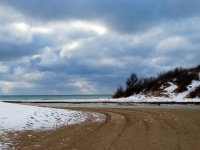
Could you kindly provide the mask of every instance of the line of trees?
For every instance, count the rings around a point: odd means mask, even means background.
[[[199,74],[200,70],[200,65],[197,66],[192,68],[189,68],[187,69],[180,67],[166,72],[160,73],[156,76],[158,77],[139,78],[138,77],[135,73],[132,73],[128,79],[126,81],[126,89],[123,89],[121,85],[117,90],[116,89],[114,96],[113,94],[113,98],[129,97],[129,96],[141,93],[146,94],[150,92],[159,91],[160,87],[164,84],[168,84],[166,83],[171,82],[177,85],[178,88],[173,92],[179,93],[183,92],[187,90],[187,86],[193,81],[191,80],[200,80]],[[194,90],[192,94],[193,97],[196,96],[195,93],[200,93],[199,90],[200,88],[197,87],[195,92]]]

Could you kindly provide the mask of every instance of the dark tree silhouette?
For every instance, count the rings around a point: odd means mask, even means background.
[[[113,97],[111,98],[119,98],[124,96],[124,91],[122,87],[120,86],[116,91]]]
[[[133,89],[137,83],[138,82],[138,78],[136,74],[134,73],[133,72],[127,80],[126,83],[127,89]]]
[[[132,73],[128,79],[127,78],[126,85],[127,87],[125,91],[125,95],[123,96],[127,97],[135,94],[141,93],[140,92],[142,88],[142,80],[140,79],[138,79],[137,75],[134,73]]]

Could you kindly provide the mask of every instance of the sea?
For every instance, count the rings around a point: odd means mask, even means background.
[[[99,95],[0,95],[0,101],[8,101],[17,100],[22,101],[20,100],[24,101],[27,100],[27,101],[29,100],[33,101],[31,100],[37,100],[35,101],[41,100],[45,100],[43,101],[48,100],[74,100],[78,99],[76,100],[85,99],[101,99],[108,98],[112,97],[112,94],[101,94]]]

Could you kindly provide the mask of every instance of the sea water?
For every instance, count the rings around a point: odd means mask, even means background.
[[[17,100],[24,100],[22,101],[27,100],[73,100],[80,99],[78,100],[83,99],[94,99],[109,98],[113,96],[110,94],[102,94],[100,95],[0,95],[0,101],[4,101]]]

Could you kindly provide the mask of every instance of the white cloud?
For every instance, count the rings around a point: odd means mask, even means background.
[[[36,81],[44,78],[45,76],[46,75],[42,72],[31,72],[29,73],[25,73],[23,77],[24,77],[26,81],[31,81],[29,82],[36,80]]]
[[[108,57],[106,58],[101,58],[97,63],[96,61],[97,64],[95,65],[109,66],[113,66],[117,67],[122,68],[124,67],[124,63],[126,62],[121,61],[120,57],[119,59],[114,58],[110,58]]]
[[[33,88],[36,86],[32,83],[24,82],[14,82],[4,81],[0,81],[0,88],[1,86],[0,90],[1,89],[3,94],[8,94],[13,92],[11,91],[17,88],[19,89],[20,88]]]
[[[22,74],[23,76],[26,71],[24,68],[21,67],[16,67],[14,70],[14,75],[20,76],[21,78]]]
[[[60,63],[60,59],[59,55],[56,54],[57,50],[56,50],[52,47],[46,47],[42,49],[40,54],[39,55],[35,55],[32,57],[33,59],[36,58],[41,58],[41,60],[40,65],[44,66],[48,66],[52,64],[56,64]]]
[[[99,35],[102,35],[107,33],[108,29],[105,27],[99,24],[90,22],[83,21],[77,20],[78,21],[74,21],[69,24],[74,28],[82,29],[83,30],[88,31],[92,31]]]
[[[33,36],[37,34],[46,35],[44,34],[49,34],[51,33],[51,29],[49,28],[38,26],[31,26],[30,24],[23,22],[15,22],[13,23],[9,23],[5,25],[1,26],[0,27],[0,41],[3,42],[16,43],[18,44],[29,43],[33,40]]]
[[[69,44],[67,44],[63,46],[62,47],[60,54],[61,57],[69,57],[67,58],[72,57],[72,55],[73,51],[81,45],[81,43],[77,41],[75,41]]]
[[[16,43],[20,44],[21,43],[28,43],[32,40],[32,36],[28,30],[28,28],[25,24],[11,23],[13,24],[8,24],[4,26],[0,26],[0,42]]]
[[[52,33],[52,29],[50,28],[41,26],[40,28],[40,26],[36,27],[32,26],[34,27],[31,27],[31,32],[34,34],[48,34]]]
[[[165,39],[160,41],[157,46],[156,48],[157,50],[161,50],[162,52],[162,50],[170,52],[168,51],[170,51],[182,49],[189,48],[189,44],[187,40],[185,38],[177,36],[172,36],[174,37],[169,37]]]
[[[158,26],[150,28],[150,29],[144,32],[141,32],[137,34],[133,34],[132,40],[132,44],[133,46],[137,46],[142,44],[142,45],[146,44],[144,45],[149,44],[154,44],[164,36],[166,36],[166,32],[164,28],[163,27],[158,25]]]
[[[30,17],[29,20],[26,16],[15,9],[9,6],[4,5],[0,4],[0,16],[1,20],[0,25],[0,42],[14,43],[19,44],[28,43],[32,41],[33,35],[38,34],[46,34],[50,32],[50,29],[46,28],[46,26],[41,26],[37,25],[37,22],[35,22],[29,21]]]
[[[9,67],[4,65],[0,62],[0,73],[7,73],[9,69]]]
[[[82,80],[76,82],[71,84],[72,85],[79,88],[80,92],[83,94],[95,94],[97,92],[95,88],[89,83],[86,81],[82,79]]]
[[[13,22],[17,20],[17,21],[23,19],[24,19],[24,15],[23,15],[18,11],[14,9],[11,7],[4,5],[0,4],[0,11],[1,9],[0,13],[1,23],[2,24],[6,23],[5,24],[9,22]]]

